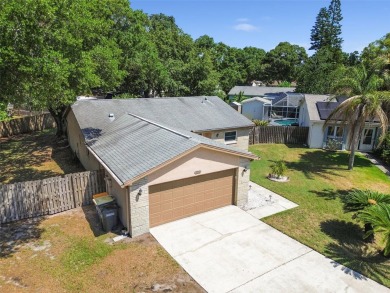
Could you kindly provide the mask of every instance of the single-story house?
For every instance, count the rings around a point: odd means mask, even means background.
[[[249,98],[258,97],[267,97],[272,98],[278,96],[278,94],[282,93],[293,92],[295,91],[295,87],[276,87],[256,86],[235,86],[229,91],[228,96],[229,100],[232,100],[235,96],[240,94],[241,92],[245,96]]]
[[[70,146],[87,170],[105,169],[106,175],[107,192],[115,198],[120,207],[119,214],[120,219],[132,237],[148,232],[151,227],[231,204],[242,205],[246,203],[247,199],[250,168],[250,161],[258,158],[248,151],[249,131],[253,126],[252,122],[233,109],[217,97],[179,97],[174,98],[111,100],[79,100],[72,105],[66,115],[68,137]]]
[[[305,98],[300,110],[299,125],[309,127],[309,132],[307,144],[311,148],[328,148],[330,143],[337,146],[338,149],[346,150],[348,146],[348,126],[343,125],[339,122],[335,121],[336,122],[325,127],[324,128],[325,120],[329,117],[330,113],[346,98],[340,97],[333,99],[328,95],[317,95],[305,94]],[[372,151],[374,148],[379,135],[379,123],[374,121],[375,122],[367,122],[362,132],[358,147],[358,151]]]
[[[289,93],[280,93],[274,96],[257,97],[246,99],[242,101],[241,113],[249,119],[265,120],[284,119],[298,119],[300,106],[303,101],[304,95],[299,93],[287,92]]]

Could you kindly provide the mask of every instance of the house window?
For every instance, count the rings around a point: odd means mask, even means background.
[[[236,137],[237,135],[236,131],[228,131],[230,132],[225,132],[225,142],[230,143],[236,142]]]
[[[338,149],[342,149],[343,141],[343,136],[344,128],[341,126],[329,126],[327,129],[326,143],[326,147],[329,149],[333,149],[334,150]]]
[[[363,135],[364,135],[363,140],[363,144],[370,145],[371,145],[372,141],[373,133],[373,129],[365,129]]]

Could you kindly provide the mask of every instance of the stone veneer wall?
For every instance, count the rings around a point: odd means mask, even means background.
[[[250,160],[245,158],[240,158],[240,160],[237,177],[237,196],[236,205],[238,206],[242,206],[247,203],[248,197],[249,184],[250,176]],[[247,171],[244,172],[244,171],[246,167]]]
[[[148,181],[146,177],[145,177],[132,184],[129,188],[130,208],[130,227],[129,231],[132,237],[133,237],[149,232],[149,202]],[[141,189],[141,194],[139,193]]]

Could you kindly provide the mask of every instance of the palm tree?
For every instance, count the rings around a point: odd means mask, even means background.
[[[366,209],[374,205],[381,204],[390,204],[390,194],[386,194],[374,191],[368,190],[358,190],[356,189],[351,191],[345,196],[340,198],[343,204],[343,208],[345,212],[355,212],[353,218],[359,217],[359,214]],[[365,231],[366,235],[373,230],[371,223],[365,223]],[[371,234],[366,237],[367,242],[374,242],[374,234]]]
[[[241,102],[246,99],[248,98],[244,95],[244,91],[240,91],[239,93],[234,96],[233,100],[240,103]]]
[[[365,237],[367,237],[375,232],[383,233],[385,245],[384,252],[385,257],[390,255],[390,204],[379,203],[381,204],[374,205],[361,212],[358,217],[365,223],[370,223],[372,226],[374,228],[366,233]]]
[[[355,153],[362,132],[366,122],[372,122],[375,120],[379,120],[381,131],[382,134],[386,133],[389,125],[388,114],[384,110],[385,105],[390,103],[390,91],[381,91],[385,83],[386,76],[371,66],[370,70],[366,70],[366,67],[363,63],[362,65],[350,68],[343,68],[344,77],[337,81],[333,88],[334,95],[343,95],[349,97],[334,109],[325,122],[324,127],[337,121],[341,124],[349,127],[348,138],[350,153],[348,166],[348,170],[352,170],[354,165]],[[378,142],[381,143],[383,135]]]

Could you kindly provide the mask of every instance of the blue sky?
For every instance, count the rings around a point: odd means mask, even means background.
[[[302,46],[307,49],[310,45],[310,32],[320,7],[328,7],[330,0],[248,0],[241,1],[237,0],[144,0],[130,0],[131,8],[142,10],[148,14],[163,13],[174,17],[178,26],[185,32],[191,35],[194,39],[206,34],[214,38],[214,42],[222,42],[230,46],[242,48],[248,46],[258,47],[268,51],[276,46],[280,42],[285,41]],[[390,32],[390,0],[342,0],[342,9],[343,17],[342,26],[343,48],[344,52],[360,51],[371,42],[375,41]]]

